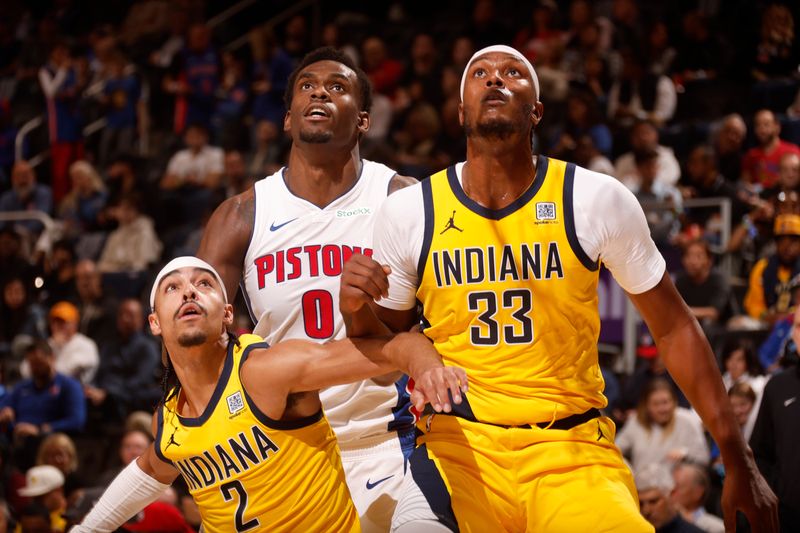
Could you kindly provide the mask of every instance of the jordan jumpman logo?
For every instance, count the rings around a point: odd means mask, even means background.
[[[464,232],[463,231],[462,229],[457,227],[454,222],[455,211],[454,209],[452,217],[451,216],[442,232],[441,231],[440,235],[451,229],[454,229],[460,232]]]

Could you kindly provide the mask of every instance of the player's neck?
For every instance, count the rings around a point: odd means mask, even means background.
[[[222,373],[227,353],[227,342],[220,340],[215,342],[187,348],[176,347],[168,348],[173,367],[181,384],[182,393],[185,403],[179,412],[184,417],[198,417],[204,412],[212,397]]]
[[[468,139],[467,152],[467,162],[463,169],[462,186],[466,194],[482,206],[492,209],[501,209],[509,205],[526,191],[535,177],[536,165],[528,140],[511,144],[484,139]]]
[[[288,164],[284,177],[287,186],[293,194],[323,208],[340,196],[350,190],[359,177],[361,169],[361,162],[357,143],[350,151],[336,150],[327,150],[318,145],[296,146],[291,150]]]

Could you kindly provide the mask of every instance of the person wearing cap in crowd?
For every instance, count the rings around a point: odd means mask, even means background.
[[[148,317],[152,332],[162,337],[166,363],[165,396],[154,417],[155,442],[117,476],[92,511],[73,532],[111,532],[155,499],[181,473],[198,505],[206,531],[276,530],[287,531],[360,531],[359,520],[346,486],[334,433],[323,414],[317,390],[333,384],[367,378],[398,369],[387,361],[404,360],[400,368],[419,383],[412,399],[420,409],[428,399],[443,408],[450,408],[449,393],[457,403],[466,377],[460,369],[444,366],[426,338],[415,332],[394,337],[333,341],[323,345],[297,339],[269,346],[256,335],[235,336],[227,331],[233,321],[233,309],[219,274],[211,265],[195,257],[178,257],[167,264],[156,277],[150,296],[152,312]],[[383,365],[372,361],[380,355],[372,352],[385,352]]]
[[[3,406],[0,410],[0,424],[13,425],[13,434],[18,448],[31,463],[38,447],[38,441],[45,435],[55,432],[77,433],[83,430],[86,417],[85,397],[80,383],[73,378],[57,372],[54,352],[45,340],[36,340],[25,349],[25,361],[29,368],[31,377],[18,382],[11,393],[3,398]]]
[[[26,485],[18,491],[21,496],[32,498],[34,505],[40,505],[47,509],[49,516],[51,531],[55,533],[65,532],[66,521],[62,516],[67,507],[67,502],[63,492],[64,476],[59,469],[50,465],[41,465],[30,468],[26,473]],[[25,530],[22,520],[16,531],[21,532]]]
[[[49,313],[49,324],[51,336],[49,341],[55,355],[55,368],[60,373],[74,378],[86,385],[91,383],[98,368],[100,360],[96,343],[78,331],[80,317],[78,309],[70,302],[63,301],[54,304]],[[23,362],[19,370],[23,377],[29,377],[32,373],[27,363]]]
[[[423,416],[404,494],[394,515],[393,531],[625,531],[653,531],[639,513],[633,479],[613,441],[616,428],[598,410],[606,405],[596,349],[600,326],[597,293],[601,260],[638,307],[655,339],[665,364],[721,447],[727,475],[723,501],[727,523],[732,527],[737,508],[764,531],[777,531],[777,500],[759,473],[736,424],[713,353],[697,322],[676,291],[651,238],[644,214],[634,196],[616,179],[532,152],[531,138],[544,113],[536,75],[528,60],[512,47],[494,46],[476,52],[463,75],[459,115],[467,136],[467,159],[387,198],[379,211],[374,238],[374,258],[354,256],[345,266],[339,300],[351,336],[375,332],[386,326],[401,332],[418,323],[447,363],[467,369],[470,389],[450,412]]]
[[[792,297],[793,287],[791,282],[800,272],[800,214],[782,214],[775,217],[774,232],[776,240],[776,253],[758,260],[750,272],[748,289],[744,301],[745,310],[750,317],[761,320],[770,325],[789,313],[793,304]]]

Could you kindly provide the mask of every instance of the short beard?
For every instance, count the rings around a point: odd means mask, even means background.
[[[205,343],[208,339],[208,335],[203,331],[193,331],[195,332],[190,332],[179,335],[177,340],[179,345],[184,348],[187,348],[201,345]]]
[[[530,123],[526,120],[514,120],[496,117],[473,125],[469,119],[465,120],[464,128],[466,136],[470,137],[474,136],[489,139],[503,140],[507,139],[516,133],[524,133],[530,127]],[[532,105],[526,104],[523,109],[524,116],[529,116],[533,109]]]
[[[323,144],[329,142],[333,137],[333,132],[329,131],[307,131],[301,130],[299,134],[299,139],[303,142],[313,144]]]

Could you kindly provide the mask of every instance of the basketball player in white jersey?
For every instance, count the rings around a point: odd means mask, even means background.
[[[229,294],[235,294],[239,281],[258,334],[271,344],[291,337],[321,342],[345,337],[345,328],[339,310],[339,282],[343,264],[355,253],[371,255],[373,217],[387,194],[416,182],[380,164],[360,159],[358,139],[368,130],[371,87],[365,74],[346,57],[332,48],[321,48],[308,54],[289,78],[286,95],[287,113],[283,125],[293,142],[287,167],[257,182],[250,190],[221,204],[210,220],[197,255],[217,268]],[[398,374],[323,390],[320,394],[326,416],[337,434],[347,481],[364,531],[388,531],[406,468],[405,456],[413,450],[415,438],[404,376]]]

